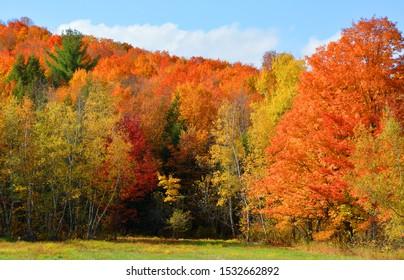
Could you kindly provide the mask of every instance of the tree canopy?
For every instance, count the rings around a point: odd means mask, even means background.
[[[83,35],[77,30],[68,29],[61,35],[61,45],[56,45],[54,52],[47,52],[49,59],[46,59],[46,63],[50,70],[52,79],[55,86],[66,85],[73,76],[74,72],[79,69],[92,70],[97,64],[99,57],[93,59],[88,56],[87,51],[88,45],[83,43]]]
[[[26,240],[63,240],[71,238],[116,238],[129,234],[206,238],[239,238],[249,242],[263,242],[282,245],[302,241],[332,241],[344,246],[362,244],[397,247],[403,245],[403,144],[404,40],[396,25],[387,18],[360,19],[344,30],[339,39],[321,47],[310,57],[298,59],[287,53],[265,52],[261,69],[252,66],[200,57],[182,58],[160,51],[153,52],[108,39],[100,39],[67,29],[62,35],[54,35],[25,18],[0,25],[0,237],[14,238],[21,237]]]

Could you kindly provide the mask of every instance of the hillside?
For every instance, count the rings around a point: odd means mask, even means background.
[[[288,244],[300,241],[335,241],[343,245],[360,244],[400,247],[404,230],[403,153],[403,39],[399,30],[386,18],[363,19],[344,30],[340,39],[320,48],[307,61],[295,59],[292,55],[269,50],[264,55],[261,69],[246,65],[196,57],[186,58],[173,56],[163,50],[152,52],[105,38],[95,38],[70,29],[58,36],[41,27],[35,26],[28,17],[0,25],[0,195],[1,237],[28,240],[51,240],[107,238],[123,235],[145,235],[202,238],[234,238],[274,244]]]

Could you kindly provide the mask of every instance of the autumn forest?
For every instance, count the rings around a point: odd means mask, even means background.
[[[183,238],[236,238],[250,242],[285,245],[296,242],[331,241],[343,244],[402,247],[404,241],[404,40],[395,23],[383,18],[362,19],[342,30],[340,39],[320,48],[310,57],[298,59],[289,54],[269,50],[263,55],[261,67],[198,57],[185,58],[172,55],[164,51],[152,52],[105,38],[95,38],[70,29],[57,36],[25,17],[0,24],[0,238],[31,241],[79,239],[115,239],[120,236],[132,235]]]

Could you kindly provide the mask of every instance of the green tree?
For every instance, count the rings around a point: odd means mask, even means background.
[[[170,160],[173,156],[174,152],[178,150],[181,138],[181,134],[185,129],[185,125],[184,120],[180,120],[180,95],[177,93],[171,103],[170,107],[165,118],[166,123],[162,135],[162,139],[163,147],[161,147],[160,154],[163,161],[163,167],[167,173],[171,172],[169,164],[170,164]]]
[[[174,236],[172,237],[177,238],[182,234],[189,230],[191,226],[191,220],[190,211],[185,211],[178,209],[174,209],[174,210],[171,216],[167,221],[167,223],[172,231]]]
[[[24,96],[28,96],[33,102],[36,108],[42,108],[46,101],[46,93],[47,83],[44,71],[40,64],[39,59],[35,56],[31,54],[28,58],[26,63],[24,57],[21,53],[17,58],[8,76],[8,81],[13,81],[15,84],[12,92],[14,96],[16,96],[19,101],[22,102]]]
[[[87,54],[87,50],[88,46],[84,44],[82,40],[83,36],[79,31],[68,29],[62,35],[62,46],[55,45],[55,53],[47,52],[49,59],[46,59],[46,63],[50,70],[54,86],[56,87],[67,84],[72,77],[75,71],[79,69],[92,70],[98,62],[99,58],[91,59]]]

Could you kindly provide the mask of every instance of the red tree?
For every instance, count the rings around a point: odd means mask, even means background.
[[[128,158],[130,169],[126,171],[123,180],[125,185],[119,191],[111,212],[111,217],[115,228],[118,229],[119,225],[134,224],[138,219],[136,206],[143,198],[157,186],[157,163],[153,158],[150,150],[147,145],[147,142],[140,129],[138,117],[127,115],[117,125],[117,129],[121,130],[126,135],[131,147]]]

